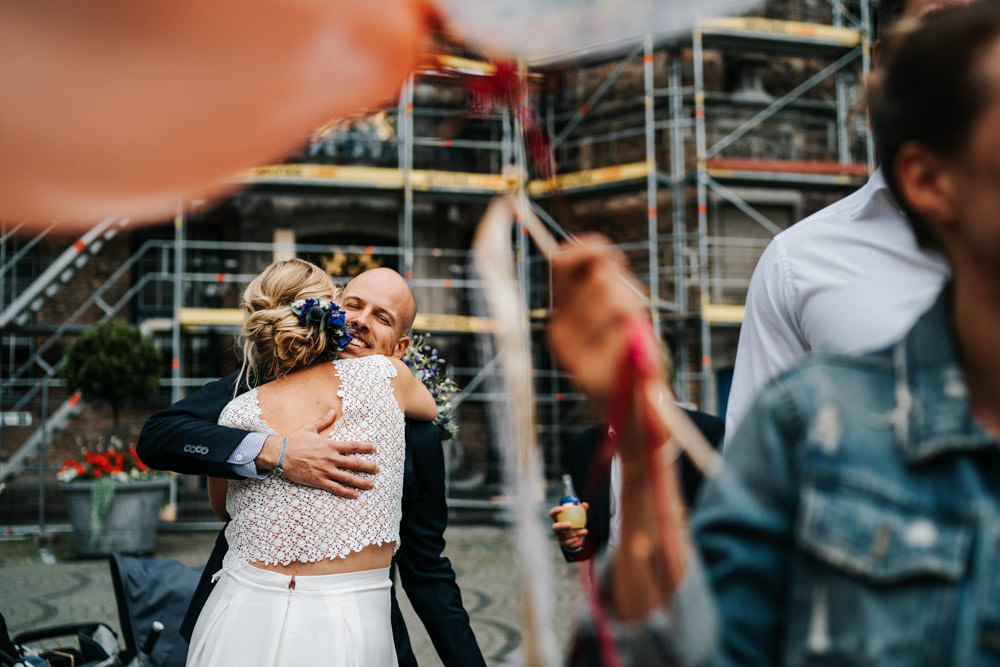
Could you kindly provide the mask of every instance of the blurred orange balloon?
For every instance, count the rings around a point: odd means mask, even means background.
[[[390,101],[405,77],[414,68],[431,12],[422,0],[115,0],[0,2],[0,87],[5,101],[0,107],[0,219],[59,222],[66,227],[85,227],[111,214],[141,219],[163,219],[171,216],[178,202],[217,196],[233,186],[226,182],[241,169],[282,158],[307,140],[312,129],[331,119]]]

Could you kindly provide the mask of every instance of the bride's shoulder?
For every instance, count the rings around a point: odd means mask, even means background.
[[[257,397],[257,387],[249,390],[236,396],[228,402],[221,412],[218,420],[218,424],[239,428],[248,428],[253,431],[253,427],[260,420],[260,409]]]
[[[224,409],[230,409],[234,407],[249,403],[256,403],[258,390],[258,387],[252,387],[246,391],[237,395],[230,400]]]
[[[391,365],[388,357],[382,354],[373,353],[373,354],[356,357],[347,357],[334,359],[334,365],[370,365],[374,366]]]
[[[352,357],[336,359],[333,363],[339,372],[343,370],[355,370],[369,372],[374,372],[391,377],[395,377],[397,371],[396,363],[403,364],[397,359],[391,358],[381,354],[372,354],[359,357]]]

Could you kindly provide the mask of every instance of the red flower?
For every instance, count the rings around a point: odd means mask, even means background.
[[[149,468],[140,458],[134,445],[128,449],[131,459],[132,465],[141,472],[147,472]]]
[[[97,479],[107,476],[119,477],[123,475],[133,477],[137,474],[142,475],[150,472],[150,468],[140,459],[134,446],[129,446],[127,450],[119,449],[119,443],[112,439],[110,447],[100,444],[98,449],[82,449],[79,459],[73,458],[65,460],[59,470],[59,476],[62,481],[70,481],[74,479]]]

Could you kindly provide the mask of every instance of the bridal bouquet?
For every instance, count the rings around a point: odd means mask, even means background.
[[[438,416],[433,422],[443,430],[442,439],[449,439],[457,435],[458,427],[454,420],[451,397],[461,389],[456,382],[449,377],[446,360],[438,354],[438,350],[427,344],[428,334],[415,334],[402,360],[413,372],[416,377],[428,388],[438,407]]]

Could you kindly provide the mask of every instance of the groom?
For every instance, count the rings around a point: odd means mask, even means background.
[[[444,482],[444,463],[439,429],[430,423],[407,420],[400,546],[393,563],[399,570],[401,583],[446,667],[485,665],[465,611],[452,566],[442,554],[447,517]],[[141,459],[153,468],[228,478],[267,476],[277,461],[281,438],[216,425],[219,414],[233,396],[236,373],[211,383],[147,420],[136,446]],[[410,342],[407,336],[416,313],[416,302],[405,280],[392,269],[376,268],[358,275],[344,288],[341,305],[355,340],[341,353],[342,358],[379,354],[401,358]],[[320,434],[337,416],[331,412],[327,417],[289,434],[282,475],[300,483],[351,498],[373,484],[354,472],[377,473],[375,464],[351,455],[375,451],[370,443],[332,441]],[[211,575],[219,570],[228,546],[221,532],[189,609],[181,633],[188,637],[211,589]],[[399,666],[417,665],[393,589],[392,600],[392,624]]]

